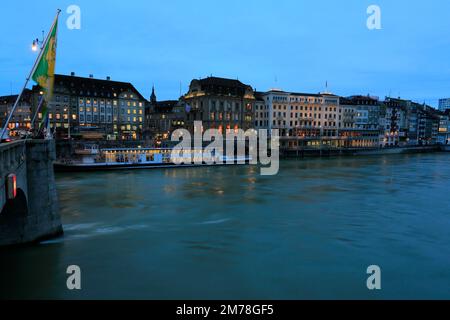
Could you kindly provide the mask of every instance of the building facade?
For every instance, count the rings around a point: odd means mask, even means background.
[[[196,79],[191,82],[188,93],[181,98],[181,102],[184,106],[186,114],[185,127],[192,133],[194,133],[194,121],[202,121],[203,126],[203,130],[212,129],[217,129],[224,134],[229,133],[233,130],[242,129],[245,131],[254,128],[255,95],[251,86],[244,84],[238,80],[213,77],[198,80]]]
[[[374,148],[379,147],[380,135],[380,117],[382,113],[382,109],[378,98],[358,95],[340,99],[341,107],[343,115],[342,125],[342,129],[340,132],[340,138],[344,147],[347,148]]]
[[[70,137],[89,137],[106,138],[112,140],[137,140],[142,138],[146,100],[131,83],[112,81],[109,77],[105,80],[95,79],[92,75],[88,78],[78,77],[73,72],[70,76],[55,74],[54,92],[51,100],[48,105],[50,125],[57,138]],[[36,85],[33,89],[33,107],[35,111],[43,92]],[[37,119],[41,120],[43,116],[40,109]]]
[[[261,94],[262,100],[258,99],[257,104],[259,109],[255,111],[256,123],[258,128],[266,128],[269,130],[278,129],[281,139],[281,147],[290,149],[307,148],[316,148],[325,144],[334,147],[339,147],[339,132],[343,125],[343,115],[339,101],[339,97],[329,93],[315,94],[290,92],[274,89]]]
[[[268,106],[265,102],[264,97],[264,93],[260,92],[255,92],[255,121],[254,125],[255,129],[263,129],[268,130],[270,126],[270,114]]]
[[[154,87],[153,87],[149,103],[147,103],[145,110],[145,121],[144,132],[145,140],[157,142],[157,144],[169,139],[173,131],[180,128],[184,128],[186,115],[184,106],[179,100],[157,101]]]
[[[32,93],[29,89],[25,89],[13,115],[12,116],[8,126],[11,135],[18,135],[27,131],[31,129],[32,111]],[[10,113],[19,95],[10,95],[8,96],[0,96],[0,124],[1,128],[3,128]]]
[[[447,110],[444,114],[440,116],[440,120],[438,138],[438,143],[443,145],[447,145],[450,144],[450,110]]]
[[[450,98],[447,98],[443,99],[439,99],[439,110],[443,112],[447,111],[445,110],[450,110]]]

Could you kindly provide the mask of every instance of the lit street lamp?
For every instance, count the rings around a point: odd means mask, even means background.
[[[39,40],[37,37],[34,41],[33,39],[31,50],[32,49],[33,52],[37,52],[40,47],[42,50],[42,47],[44,43],[44,31],[42,31],[42,40]]]

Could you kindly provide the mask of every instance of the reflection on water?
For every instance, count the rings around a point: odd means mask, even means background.
[[[0,297],[21,298],[202,298],[249,299],[358,298],[450,298],[450,219],[448,191],[450,186],[449,154],[323,159],[282,162],[280,173],[273,177],[262,177],[256,167],[219,167],[61,175],[57,179],[65,236],[39,245],[0,251]],[[82,292],[70,292],[65,289],[66,269],[72,263],[82,268]],[[383,290],[370,293],[366,288],[366,267],[373,264],[381,265]]]

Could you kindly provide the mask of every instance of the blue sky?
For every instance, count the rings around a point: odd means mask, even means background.
[[[72,71],[81,76],[92,74],[100,78],[111,76],[113,80],[132,82],[147,98],[154,83],[159,100],[178,98],[181,84],[183,94],[192,79],[210,75],[237,78],[261,91],[276,87],[286,90],[317,93],[324,90],[326,80],[329,84],[329,89],[338,95],[369,94],[383,97],[390,94],[436,105],[438,98],[450,96],[450,18],[450,2],[443,0],[423,1],[407,0],[348,0],[344,1],[322,0],[221,0],[168,0],[88,1],[82,0],[60,1],[15,1],[1,4],[2,18],[0,22],[3,32],[0,54],[0,95],[19,91],[36,55],[30,49],[31,40],[41,35],[41,30],[48,30],[58,6],[63,10],[60,23],[57,63],[57,72],[67,74]],[[367,7],[372,4],[380,5],[382,12],[382,30],[369,31],[366,26]],[[65,11],[73,3],[81,8],[81,30],[70,30],[64,25],[69,15]]]

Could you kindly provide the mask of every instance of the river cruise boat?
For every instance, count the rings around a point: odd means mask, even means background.
[[[236,156],[231,158],[221,155],[216,155],[212,154],[206,157],[202,154],[202,150],[185,151],[179,156],[185,158],[193,160],[179,165],[181,159],[175,159],[172,154],[172,149],[168,148],[129,148],[101,149],[96,146],[87,146],[82,150],[76,150],[74,156],[70,159],[60,159],[54,162],[55,171],[61,172],[80,171],[126,170],[124,169],[148,169],[166,167],[189,167],[215,165],[236,164],[248,164],[252,157],[245,156]]]

